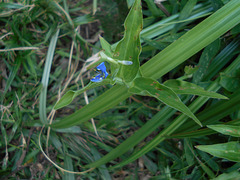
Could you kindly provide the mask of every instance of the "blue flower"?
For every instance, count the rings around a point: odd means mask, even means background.
[[[95,77],[90,80],[93,82],[100,82],[104,79],[107,78],[108,74],[106,70],[106,67],[103,61],[102,63],[98,65],[96,69],[97,69],[98,73]]]

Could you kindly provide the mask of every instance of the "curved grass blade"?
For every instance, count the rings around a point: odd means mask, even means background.
[[[54,53],[58,37],[59,32],[59,28],[56,33],[55,33],[51,39],[47,55],[44,69],[42,79],[42,89],[40,93],[39,100],[39,113],[40,119],[43,124],[47,124],[47,118],[46,107],[47,89],[50,73],[50,71],[52,63]]]
[[[16,62],[13,66],[10,72],[9,78],[7,80],[6,84],[2,98],[4,98],[4,97],[12,83],[18,71],[18,68],[19,70],[21,64],[22,58],[18,57],[17,57],[15,61]],[[3,101],[3,100],[4,99],[0,100]]]

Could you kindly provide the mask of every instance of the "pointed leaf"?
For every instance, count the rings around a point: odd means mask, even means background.
[[[15,63],[10,71],[10,74],[8,80],[7,78],[7,83],[6,83],[4,91],[4,95],[3,96],[5,95],[12,83],[18,71],[21,64],[22,59],[18,57],[17,57],[15,61],[17,63]]]
[[[230,76],[223,73],[220,74],[220,78],[221,78],[219,83],[221,83],[219,84],[227,90],[231,92],[233,92],[239,89],[240,85],[240,78],[238,77]]]
[[[50,74],[51,67],[55,50],[56,48],[57,41],[58,39],[58,35],[60,30],[59,28],[53,36],[52,36],[48,50],[48,51],[45,64],[41,83],[42,87],[39,98],[39,116],[42,123],[45,124],[47,123],[47,109],[46,111],[47,103],[47,90]]]
[[[96,83],[90,82],[88,85],[81,89],[77,91],[73,91],[71,90],[69,91],[65,94],[64,95],[55,105],[54,108],[56,110],[60,109],[70,104],[74,99],[76,97],[84,92],[84,91],[95,88],[96,87],[108,84],[110,84],[110,79],[104,79],[103,81]]]
[[[157,98],[159,100],[165,104],[177,110],[182,112],[191,118],[198,124],[202,127],[201,123],[195,116],[188,108],[180,99],[175,93],[175,92],[166,86],[159,83],[155,80],[150,78],[141,77],[135,79],[132,86],[129,90],[129,92],[141,95],[150,96]]]
[[[227,143],[211,145],[200,145],[195,147],[198,149],[204,151],[212,155],[220,158],[224,158],[229,160],[232,161],[236,162],[240,162],[240,144],[237,142],[229,142]]]
[[[169,81],[165,81],[164,84],[165,85],[169,87],[177,94],[190,94],[195,95],[208,97],[212,98],[227,99],[229,99],[228,98],[220,94],[214,92],[210,92],[205,90],[201,87],[189,82],[178,80],[167,80]]]
[[[73,165],[72,158],[66,155],[64,157],[64,168],[70,171],[73,171]],[[64,172],[63,180],[75,180],[75,175],[67,172],[65,174]]]
[[[240,137],[240,126],[228,125],[208,125],[207,127],[213,130],[223,134],[232,136],[236,137]]]
[[[184,147],[186,159],[187,164],[190,166],[192,166],[194,163],[194,154],[193,154],[194,152],[192,143],[190,139],[189,138],[185,138],[184,141]]]
[[[239,170],[234,170],[236,171],[233,171],[229,173],[224,173],[220,175],[213,179],[216,180],[228,180],[226,179],[231,180],[238,180],[240,177],[240,172],[237,171]]]
[[[101,37],[99,37],[102,48],[104,52],[107,56],[112,57],[113,56],[113,52],[112,51],[111,46],[104,38],[100,36]]]
[[[218,52],[220,48],[220,41],[221,40],[217,39],[205,48],[202,53],[198,64],[197,67],[199,67],[197,71],[193,74],[193,83],[199,83],[202,79],[207,72],[208,74],[208,68],[210,64],[210,63],[214,57],[215,57]]]
[[[135,0],[135,2],[128,15],[124,23],[125,31],[123,39],[119,42],[115,50],[114,55],[114,59],[129,61],[130,61],[134,64],[128,66],[124,65],[120,65],[120,69],[117,76],[118,78],[123,79],[124,82],[131,82],[136,76],[139,72],[139,66],[140,68],[139,59],[139,55],[141,51],[140,37],[139,36],[142,29],[142,15],[141,4],[141,0]]]
[[[191,14],[197,2],[197,0],[190,0],[192,1],[187,1],[186,5],[185,5],[180,14],[179,19],[179,20],[183,20],[189,17]],[[174,32],[177,32],[181,26],[183,24],[176,24],[174,30]]]
[[[223,6],[224,4],[222,0],[212,0],[210,1],[212,6],[214,10],[217,10]]]

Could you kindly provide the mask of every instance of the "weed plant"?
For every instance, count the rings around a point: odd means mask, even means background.
[[[171,0],[162,2],[157,0],[92,0],[70,1],[39,0],[15,1],[10,0],[0,2],[0,97],[1,136],[0,143],[1,162],[0,179],[164,179],[240,179],[240,146],[239,142],[240,132],[240,69],[239,47],[240,43],[240,0]]]

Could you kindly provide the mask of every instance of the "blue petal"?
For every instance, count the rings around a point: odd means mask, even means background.
[[[99,70],[106,74],[106,67],[103,61],[102,63],[101,63],[97,66],[97,70]]]
[[[93,82],[101,82],[103,79],[103,77],[99,74],[97,75],[93,78],[90,80]]]
[[[94,78],[91,79],[92,82],[100,82],[104,79],[107,78],[108,74],[107,70],[106,72],[106,67],[104,63],[105,62],[103,62],[99,64],[96,69],[99,71],[99,75],[98,73]]]
[[[107,78],[108,74],[107,71],[104,73],[105,75],[104,79]]]

